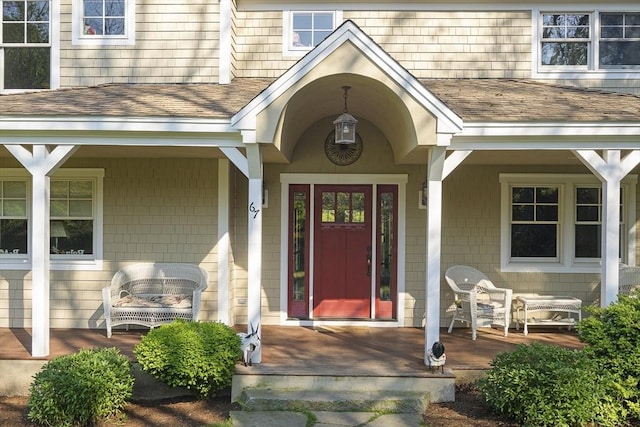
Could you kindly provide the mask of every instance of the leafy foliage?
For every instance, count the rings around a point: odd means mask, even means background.
[[[614,375],[616,390],[624,400],[631,417],[640,420],[640,391],[638,384],[640,377],[640,299],[636,293],[630,296],[619,295],[619,301],[604,308],[587,308],[592,315],[578,324],[578,334],[580,339],[587,344],[583,350],[592,358],[598,360],[602,370],[610,372]]]
[[[612,426],[619,425],[624,416],[620,401],[611,396],[612,381],[611,376],[599,366],[598,361],[588,357],[582,351],[572,350],[555,346],[534,343],[528,346],[521,343],[514,351],[498,354],[491,362],[491,366],[485,377],[479,380],[479,387],[489,406],[498,413],[513,419],[525,426],[543,427],[548,426],[585,426],[591,423],[601,426]]]
[[[45,364],[40,372],[36,374],[30,388],[29,407],[28,418],[32,421],[43,425],[60,427],[67,426],[83,426],[93,424],[100,419],[119,414],[126,405],[126,401],[132,394],[134,380],[131,371],[131,362],[114,347],[104,349],[85,349],[73,354],[57,357]]]
[[[180,386],[194,391],[202,398],[213,396],[215,392],[231,385],[235,365],[240,356],[240,339],[235,331],[227,325],[217,322],[187,322],[180,319],[152,330],[136,345],[134,352],[142,368],[159,380],[171,386]]]

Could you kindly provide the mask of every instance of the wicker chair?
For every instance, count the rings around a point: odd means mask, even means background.
[[[490,327],[494,325],[498,325],[504,328],[504,336],[508,336],[513,294],[511,289],[497,288],[483,273],[472,267],[459,265],[450,267],[445,274],[445,279],[454,293],[454,303],[451,307],[454,313],[448,331],[452,332],[455,321],[468,323],[472,330],[472,340],[476,339],[478,327]]]
[[[619,270],[619,280],[618,293],[621,295],[630,295],[634,293],[638,289],[640,289],[640,267],[625,266],[621,266]]]

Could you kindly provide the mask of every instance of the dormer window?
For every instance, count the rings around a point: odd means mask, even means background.
[[[342,12],[336,11],[285,11],[284,15],[283,36],[283,48],[285,55],[294,56],[299,56],[307,52],[316,46],[323,40],[332,33],[342,19]]]

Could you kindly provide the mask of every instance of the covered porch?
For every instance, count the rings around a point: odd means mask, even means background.
[[[246,368],[238,363],[236,372],[240,374],[254,373],[300,375],[312,373],[319,375],[376,375],[421,376],[430,374],[429,368],[424,365],[424,328],[324,327],[304,327],[263,325],[262,329],[263,359],[261,364]],[[535,328],[526,336],[520,331],[512,329],[506,338],[500,329],[480,328],[476,342],[471,340],[471,330],[467,328],[455,328],[450,335],[444,328],[439,332],[446,349],[447,361],[445,367],[454,371],[463,370],[483,370],[489,368],[489,363],[498,353],[509,351],[518,345],[536,342],[574,348],[583,347],[576,333],[565,328]],[[147,331],[142,329],[116,330],[111,338],[107,338],[104,329],[51,329],[51,354],[45,358],[32,358],[31,353],[31,329],[13,328],[0,328],[0,363],[18,360],[41,362],[85,348],[118,347],[122,353],[135,360],[133,349]],[[247,329],[243,324],[236,327],[239,332]]]

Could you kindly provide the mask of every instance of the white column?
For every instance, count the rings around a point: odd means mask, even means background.
[[[229,227],[229,161],[225,159],[218,159],[218,202],[217,229],[218,233],[217,252],[217,281],[218,303],[218,314],[217,318],[219,322],[230,325],[230,307],[229,303],[230,295],[230,269],[229,254],[230,250]]]
[[[601,251],[602,255],[601,292],[601,306],[606,307],[617,300],[619,277],[619,260],[620,254],[619,250],[620,234],[620,179],[615,179],[611,177],[603,183],[602,194],[603,199],[602,218],[602,234]]]
[[[262,288],[261,284],[262,268],[262,200],[263,196],[262,161],[260,148],[258,144],[247,144],[247,156],[249,167],[248,203],[247,207],[248,211],[248,297],[247,301],[248,309],[248,333],[258,332],[258,336],[261,340],[261,302]],[[252,363],[261,363],[261,348],[259,347],[252,357]]]
[[[447,158],[446,150],[451,138],[451,134],[438,134],[438,146],[432,148],[429,154],[428,169],[428,194],[426,248],[426,259],[425,263],[426,271],[425,305],[426,311],[424,362],[428,365],[427,351],[432,348],[433,344],[440,340],[440,313],[441,255],[442,239],[441,235],[442,221],[442,191],[444,179],[471,154],[470,150],[453,151]]]
[[[50,257],[49,245],[50,237],[49,223],[50,178],[41,170],[32,172],[32,193],[31,197],[32,209],[32,229],[31,240],[32,282],[32,357],[43,357],[49,355],[50,330]]]
[[[620,150],[604,150],[602,156],[594,150],[576,150],[572,151],[591,171],[602,183],[603,202],[601,240],[602,240],[601,253],[602,270],[601,275],[601,306],[606,307],[617,300],[619,276],[620,218],[619,208],[620,204],[620,184],[623,178],[640,163],[640,150],[634,150],[630,152],[622,159]]]
[[[425,353],[425,364],[428,364],[427,350],[431,348],[435,342],[439,341],[440,323],[440,305],[441,237],[442,215],[442,181],[428,180],[428,201],[426,263],[426,297]]]
[[[30,243],[32,270],[32,357],[44,357],[49,355],[50,327],[50,251],[49,247],[50,235],[49,212],[50,192],[50,175],[74,153],[78,146],[59,146],[51,151],[44,145],[33,145],[31,151],[19,145],[5,145],[6,149],[27,169],[32,176],[31,208],[31,228]]]

